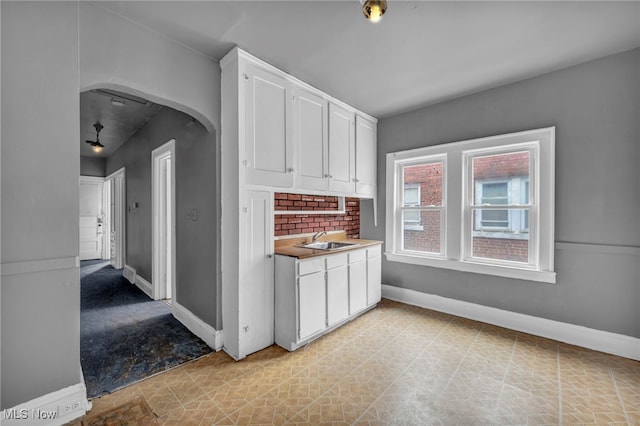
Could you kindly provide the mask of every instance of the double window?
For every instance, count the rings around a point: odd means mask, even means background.
[[[388,197],[387,210],[387,256],[388,260],[547,282],[556,282],[553,270],[554,162],[554,127],[387,154],[387,191]]]

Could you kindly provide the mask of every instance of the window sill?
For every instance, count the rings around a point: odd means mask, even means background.
[[[414,256],[405,254],[389,253],[385,253],[386,259],[390,261],[441,268],[446,269],[468,272],[518,279],[556,284],[556,273],[551,271],[545,271],[531,270],[467,262],[455,260],[430,258],[421,256]]]

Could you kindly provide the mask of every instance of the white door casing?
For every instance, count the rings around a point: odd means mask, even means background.
[[[126,201],[125,180],[126,176],[124,167],[104,178],[110,191],[109,198],[110,203],[108,216],[108,230],[110,251],[109,256],[111,260],[111,265],[116,269],[123,269],[126,259],[126,246],[125,242],[126,228],[125,211]]]
[[[175,297],[176,292],[175,265],[176,252],[175,247],[175,139],[173,139],[152,151],[152,281],[152,296],[155,301]]]

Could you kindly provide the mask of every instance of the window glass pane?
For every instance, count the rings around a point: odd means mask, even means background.
[[[521,185],[512,183],[527,181],[530,173],[529,166],[529,151],[474,157],[472,161],[473,186],[475,193],[473,199],[476,204],[483,204],[498,205],[524,203]]]
[[[504,205],[508,204],[508,182],[500,182],[498,183],[483,183],[481,193],[480,190],[478,195],[481,195],[479,202],[482,205],[486,204],[495,205]]]
[[[501,230],[496,224],[515,223],[519,223],[528,211],[528,209],[507,209],[485,210],[473,209],[474,225],[474,229],[472,237],[472,257],[499,260],[528,263],[529,238],[529,234],[519,229],[516,230],[503,226]],[[486,218],[492,218],[497,219],[494,221],[485,221]],[[499,221],[504,218],[508,218],[508,221]],[[485,226],[487,222],[491,224]]]
[[[420,202],[420,186],[405,186],[404,191],[404,201],[403,206],[418,206]]]
[[[403,167],[403,181],[405,188],[410,187],[416,187],[420,189],[416,192],[421,197],[417,205],[424,206],[442,206],[443,166],[442,162],[437,163],[421,164]],[[409,195],[405,189],[405,197]],[[405,205],[406,205],[407,198],[405,198]]]
[[[410,211],[404,211],[404,222],[419,223],[420,221],[420,213],[422,213],[418,210],[414,210]]]
[[[403,250],[408,250],[439,254],[441,251],[440,243],[441,239],[441,210],[422,210],[420,211],[403,211]],[[419,214],[419,223],[412,223],[408,218],[415,214]]]
[[[508,210],[504,209],[502,210],[487,210],[479,211],[480,216],[480,220],[477,226],[478,229],[487,228],[509,228],[509,221]]]

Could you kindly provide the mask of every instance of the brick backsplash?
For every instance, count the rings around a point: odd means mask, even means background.
[[[360,238],[360,200],[356,198],[345,197],[345,213],[337,213],[338,207],[338,197],[282,193],[274,193],[274,208],[276,213],[274,217],[274,235],[279,236],[324,231],[345,230],[348,238]],[[336,214],[327,213],[321,214],[306,213],[302,214],[277,214],[278,211],[329,211],[336,210]]]

